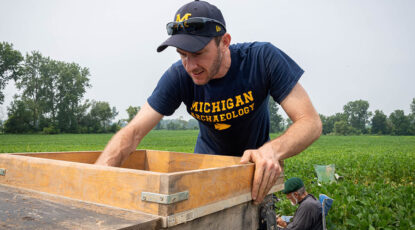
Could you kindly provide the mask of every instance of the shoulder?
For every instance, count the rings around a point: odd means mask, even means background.
[[[302,201],[302,207],[308,209],[321,209],[321,205],[320,202],[311,195],[309,195],[304,201],[303,203]]]
[[[278,48],[270,42],[252,42],[250,43],[239,43],[231,45],[230,49],[233,56],[241,58],[243,60],[246,58],[251,58],[261,63],[270,63],[284,59],[285,54]]]
[[[237,52],[243,54],[255,52],[261,52],[266,51],[270,49],[276,49],[276,46],[275,46],[269,42],[251,42],[247,43],[239,43],[233,44],[230,46],[230,50],[233,52]]]
[[[188,80],[191,80],[188,76],[186,71],[183,66],[181,61],[180,60],[174,63],[165,71],[160,80],[165,83],[174,84],[175,84],[178,82],[180,82],[180,84],[185,84],[189,83]]]
[[[183,66],[181,61],[179,60],[174,63],[166,70],[165,74],[181,76],[179,75],[185,75],[186,73],[186,72]]]

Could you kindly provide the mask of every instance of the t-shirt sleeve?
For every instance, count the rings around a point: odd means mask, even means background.
[[[147,100],[150,106],[158,112],[163,115],[168,116],[173,114],[175,110],[179,107],[182,101],[181,93],[180,88],[180,73],[172,66],[165,72],[159,81],[151,96]]]
[[[281,103],[290,92],[297,83],[300,78],[304,72],[298,64],[294,62],[291,58],[282,51],[273,45],[269,43],[265,46],[264,55],[265,53],[265,66],[266,70],[267,80],[270,86],[270,93],[273,98],[277,103]]]

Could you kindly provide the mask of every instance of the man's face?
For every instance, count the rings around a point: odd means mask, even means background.
[[[188,52],[178,48],[177,51],[180,55],[183,65],[185,69],[192,79],[196,85],[205,85],[218,74],[222,61],[222,55],[220,47],[217,46],[213,38],[203,49],[195,53]]]
[[[291,203],[293,206],[297,204],[298,202],[298,198],[295,196],[298,195],[294,192],[292,192],[287,194],[286,193],[287,200],[288,198],[291,202]]]

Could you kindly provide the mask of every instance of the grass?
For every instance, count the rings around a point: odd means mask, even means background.
[[[71,151],[96,151],[103,150],[113,134],[71,134],[49,135],[0,135],[0,153],[34,152],[48,152]],[[198,130],[177,131],[157,130],[153,130],[144,138],[138,148],[143,149],[166,150],[182,152],[192,152],[197,139]]]
[[[329,229],[415,229],[415,136],[406,137],[390,136],[323,136],[302,153],[285,161],[285,172],[286,178],[297,176],[303,179],[309,192],[317,196],[321,193],[327,194],[334,199],[334,205],[328,216],[328,223]],[[66,134],[62,135],[0,135],[0,153],[29,152],[77,151],[98,150],[102,151],[113,134],[93,134],[77,135]],[[149,133],[143,140],[138,149],[147,149],[166,150],[182,152],[193,152],[198,132],[197,130],[185,131],[175,131],[157,130]],[[345,178],[335,183],[318,186],[313,164],[335,164],[336,172]],[[277,212],[286,215],[292,215],[295,210],[283,194],[277,193],[278,197],[283,198],[277,204]],[[276,133],[270,136],[275,137]]]

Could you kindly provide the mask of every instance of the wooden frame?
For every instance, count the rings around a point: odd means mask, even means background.
[[[131,154],[120,167],[109,167],[93,165],[101,152],[26,153],[0,155],[0,168],[5,170],[5,175],[0,176],[0,184],[38,191],[83,201],[112,206],[124,209],[139,211],[159,216],[162,220],[162,227],[169,227],[201,217],[251,200],[251,189],[254,170],[254,163],[239,165],[240,157],[182,153],[150,150],[137,150]],[[142,200],[142,192],[169,195],[179,193],[188,191],[188,199],[170,204],[163,204]],[[283,174],[269,193],[283,189]]]

